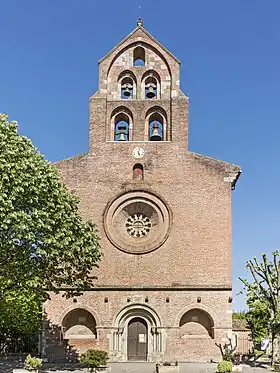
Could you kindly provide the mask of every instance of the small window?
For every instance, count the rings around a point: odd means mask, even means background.
[[[135,164],[133,168],[133,179],[136,180],[142,180],[144,179],[144,175],[143,168],[142,164]]]
[[[134,50],[133,57],[133,66],[145,66],[145,52],[144,48],[140,47],[136,47]]]

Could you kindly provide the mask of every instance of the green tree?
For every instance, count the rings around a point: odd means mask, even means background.
[[[269,332],[269,305],[266,301],[261,301],[255,297],[254,293],[248,291],[247,296],[247,300],[248,310],[246,314],[246,319],[248,326],[251,331],[251,335],[255,345],[258,346],[260,345],[261,341],[264,337],[268,336]]]
[[[31,334],[37,331],[41,321],[42,317],[41,308],[41,304],[40,299],[36,293],[32,293],[32,294],[28,291],[23,289],[22,291],[16,291],[14,290],[7,293],[5,298],[1,300],[0,305],[0,335],[13,333],[14,334],[21,334],[19,333]]]
[[[84,222],[78,211],[78,199],[70,193],[60,180],[57,168],[46,160],[26,137],[19,135],[16,122],[9,122],[6,115],[0,114],[0,301],[4,299],[13,291],[25,289],[40,295],[42,299],[47,297],[49,291],[58,291],[63,287],[69,295],[74,289],[83,290],[92,286],[93,277],[92,272],[93,268],[98,265],[100,258],[100,247],[98,235],[95,225],[89,221]]]
[[[235,320],[242,320],[246,319],[246,311],[233,311],[232,315],[232,319]]]
[[[245,320],[248,327],[251,331],[251,336],[253,341],[255,345],[260,346],[261,340],[269,334],[268,326],[269,322],[268,318],[267,305],[263,302],[261,302],[255,298],[254,294],[249,292],[247,295],[247,303],[248,309],[247,311],[243,310],[244,311],[233,312],[232,317],[233,320]]]
[[[254,327],[254,323],[258,322],[258,330],[255,330],[255,339],[257,340],[261,338],[262,333],[268,329],[271,333],[272,343],[272,362],[278,361],[280,358],[280,267],[279,252],[275,251],[272,255],[272,259],[270,261],[265,253],[260,261],[255,258],[251,259],[246,263],[251,275],[251,280],[245,279],[240,279],[244,284],[247,295],[247,302],[249,307],[248,318],[249,325]]]
[[[15,341],[17,341],[17,348],[24,348],[26,342],[30,343],[33,341],[34,346],[38,345],[38,332],[42,319],[42,306],[41,297],[36,292],[31,293],[30,290],[23,289],[19,290],[12,290],[5,293],[5,297],[0,300],[0,353],[9,350],[9,348],[14,348]]]

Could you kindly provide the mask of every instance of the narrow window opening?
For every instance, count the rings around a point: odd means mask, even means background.
[[[149,140],[152,141],[162,141],[163,137],[163,119],[161,115],[157,113],[153,114],[152,114],[149,120]]]
[[[129,119],[127,115],[122,113],[121,113],[117,115],[115,119],[115,126],[114,141],[129,141]]]
[[[133,168],[133,179],[136,180],[143,180],[144,178],[143,165],[141,164],[135,164]]]
[[[145,66],[145,52],[144,48],[140,47],[136,47],[134,50],[133,55],[133,62],[134,60],[133,66]]]

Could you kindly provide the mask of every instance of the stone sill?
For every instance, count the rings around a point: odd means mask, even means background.
[[[185,335],[180,338],[184,339],[213,339],[210,336],[206,335]]]
[[[95,336],[91,335],[68,335],[63,337],[64,340],[97,340],[97,338]]]

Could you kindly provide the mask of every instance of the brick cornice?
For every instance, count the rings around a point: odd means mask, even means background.
[[[98,285],[100,286],[95,286],[89,289],[81,290],[81,292],[96,291],[231,291],[233,287],[225,285],[196,285],[198,286],[193,285],[163,286],[153,286],[149,285],[141,286],[121,286],[123,285],[115,286],[106,286]],[[69,291],[69,288],[60,288],[59,291]],[[74,288],[70,290],[74,290],[80,291]]]

